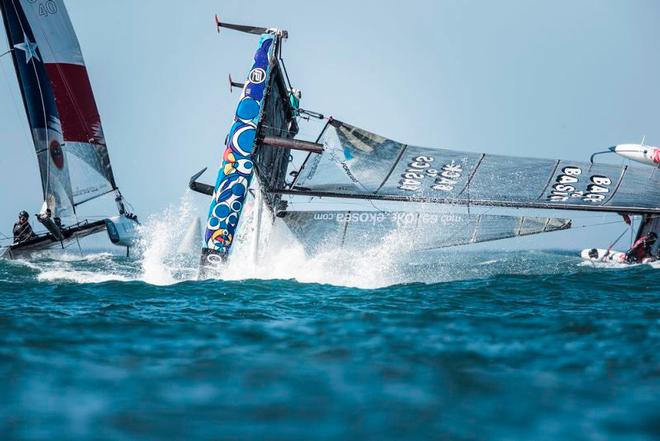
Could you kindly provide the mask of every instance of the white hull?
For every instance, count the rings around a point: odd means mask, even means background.
[[[111,218],[105,219],[109,240],[115,245],[129,247],[134,246],[139,239],[139,230],[138,232],[139,223],[136,218],[130,218],[125,215],[117,216]]]
[[[636,264],[626,261],[626,253],[618,251],[612,250],[609,251],[605,249],[586,249],[581,251],[581,258],[584,260],[593,262],[625,264]],[[648,258],[639,263],[650,263],[657,260],[653,258]]]

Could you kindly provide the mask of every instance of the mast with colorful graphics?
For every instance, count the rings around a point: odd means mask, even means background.
[[[260,35],[252,66],[244,83],[238,83],[230,80],[231,87],[240,87],[242,91],[226,141],[222,162],[212,194],[204,236],[205,245],[202,251],[201,263],[202,267],[215,266],[226,260],[234,242],[237,229],[254,174],[256,147],[260,139],[268,130],[263,123],[267,117],[264,103],[267,96],[275,93],[279,84],[275,79],[282,81],[278,63],[280,44],[287,36],[287,31],[221,23],[216,17],[218,32],[222,27],[248,33]],[[203,185],[193,182],[201,173],[191,179],[191,187]],[[287,129],[287,137],[292,137],[298,132]],[[209,193],[210,188],[206,187],[205,193]],[[293,113],[291,119],[295,123]]]

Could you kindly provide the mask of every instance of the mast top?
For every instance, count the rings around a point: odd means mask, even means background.
[[[227,23],[222,22],[217,14],[215,16],[216,29],[219,34],[221,28],[225,28],[241,32],[246,33],[257,35],[261,35],[267,33],[272,34],[276,36],[284,39],[288,39],[288,31],[283,29],[252,26]]]

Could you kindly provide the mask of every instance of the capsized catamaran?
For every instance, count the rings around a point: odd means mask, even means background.
[[[252,67],[245,83],[237,83],[230,78],[230,87],[242,87],[242,93],[228,137],[215,186],[196,182],[203,170],[190,179],[190,189],[212,196],[205,233],[205,245],[202,251],[201,268],[213,267],[224,261],[231,250],[239,220],[255,174],[258,181],[258,198],[268,210],[271,220],[282,220],[301,242],[308,253],[314,253],[322,243],[331,243],[333,248],[344,247],[385,240],[395,232],[397,237],[393,239],[399,250],[404,243],[411,249],[433,249],[561,230],[570,228],[571,220],[564,219],[481,214],[477,215],[463,214],[429,213],[417,204],[413,210],[385,209],[368,211],[312,210],[290,210],[284,195],[314,196],[364,200],[375,199],[416,202],[414,195],[394,198],[386,193],[380,194],[389,178],[402,180],[394,174],[396,164],[384,165],[402,160],[404,151],[393,151],[394,142],[381,137],[373,138],[388,146],[375,149],[374,162],[362,161],[361,150],[369,140],[356,131],[352,136],[353,144],[332,144],[330,129],[342,126],[338,120],[330,119],[318,142],[296,140],[299,119],[325,118],[320,114],[299,108],[300,92],[291,86],[281,54],[281,43],[289,34],[282,30],[222,23],[216,18],[218,30],[225,28],[261,35]],[[422,174],[458,178],[456,167],[431,168],[433,158],[421,157],[422,153],[414,156],[402,172],[408,179],[423,178]],[[336,174],[338,180],[320,190],[300,186],[298,182],[308,184],[316,173],[320,176]],[[293,152],[308,153],[307,158],[299,169],[290,170]],[[375,188],[370,188],[372,176],[378,174],[381,168],[388,169]],[[287,182],[287,176],[295,176],[293,182]],[[354,166],[361,178],[351,172]],[[261,216],[261,203],[256,216]],[[424,197],[418,202],[430,202]]]
[[[34,252],[55,247],[64,247],[67,242],[106,230],[112,243],[129,248],[137,238],[137,217],[127,212],[124,201],[115,180],[99,115],[80,47],[74,29],[62,0],[35,1],[31,0],[0,0],[0,9],[39,164],[44,201],[38,219],[48,231],[27,241],[6,247],[2,252],[3,257],[12,258],[28,256]],[[114,194],[119,216],[95,221],[77,219],[76,207],[110,193]],[[61,226],[60,220],[70,221],[69,225]]]
[[[195,181],[203,171],[193,176],[189,184],[192,189],[212,196],[202,256],[202,267],[216,265],[228,257],[253,175],[257,176],[260,198],[274,220],[281,219],[311,253],[324,248],[389,240],[400,250],[402,244],[415,249],[432,249],[562,230],[572,227],[569,219],[486,214],[470,215],[470,207],[498,207],[503,209],[562,210],[641,215],[643,222],[639,233],[660,226],[656,219],[660,213],[660,175],[657,168],[639,168],[601,163],[587,162],[505,156],[446,149],[411,146],[376,134],[342,121],[299,108],[301,93],[291,86],[281,53],[281,43],[289,34],[282,30],[222,23],[216,18],[217,27],[261,35],[253,65],[245,83],[237,83],[230,78],[230,87],[242,87],[242,92],[215,187]],[[398,206],[371,210],[291,210],[288,203],[296,198],[323,200],[330,206],[337,201],[366,201],[398,204]],[[316,143],[294,139],[298,132],[298,119],[328,119]],[[468,213],[428,213],[429,206],[439,206],[453,211],[467,209]],[[293,152],[307,154],[301,165],[294,165]],[[418,211],[421,203],[426,210]]]

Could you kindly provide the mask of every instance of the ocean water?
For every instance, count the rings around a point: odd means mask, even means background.
[[[232,268],[219,280],[196,281],[196,256],[175,255],[160,249],[144,257],[124,258],[101,252],[82,257],[71,254],[32,262],[0,262],[0,439],[51,440],[175,440],[260,439],[285,440],[406,439],[495,440],[660,440],[660,299],[657,269],[647,265],[632,267],[597,267],[583,264],[570,252],[508,252],[476,253],[457,251],[424,255],[404,261],[352,255],[298,260],[293,252],[260,261],[261,273]]]

